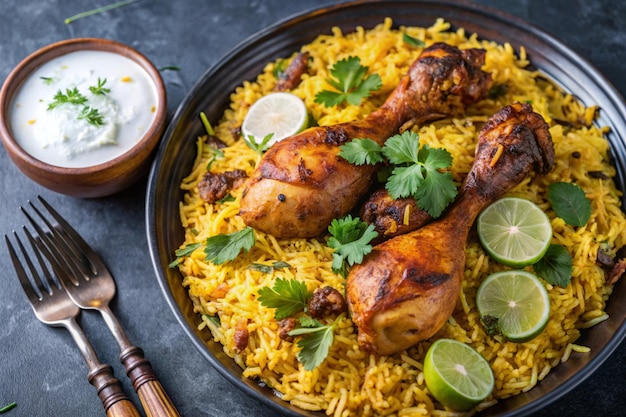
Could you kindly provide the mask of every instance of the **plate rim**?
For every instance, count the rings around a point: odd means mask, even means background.
[[[282,400],[270,399],[258,390],[254,381],[235,375],[211,352],[184,316],[171,291],[168,279],[163,269],[164,261],[160,255],[160,243],[157,238],[156,211],[155,203],[161,166],[168,146],[174,139],[173,135],[186,110],[194,105],[194,94],[225,66],[248,49],[253,49],[285,28],[299,23],[311,17],[341,11],[351,10],[382,3],[436,5],[437,7],[452,8],[461,11],[481,14],[486,18],[510,25],[547,45],[549,49],[555,49],[568,60],[577,62],[580,70],[587,76],[592,78],[612,105],[610,109],[615,113],[626,114],[626,108],[623,97],[612,84],[596,67],[553,36],[520,18],[487,6],[478,5],[464,1],[452,1],[366,0],[364,1],[352,1],[324,7],[314,8],[286,17],[243,40],[209,67],[193,85],[176,110],[164,134],[149,174],[147,187],[145,211],[146,217],[146,231],[151,261],[160,287],[169,307],[186,334],[200,353],[216,371],[248,395],[279,412],[292,416],[321,416],[319,412],[312,413],[292,406]],[[543,408],[559,399],[584,381],[606,361],[626,337],[626,320],[622,319],[622,324],[616,323],[616,331],[614,335],[598,353],[562,384],[550,391],[548,396],[542,396],[514,409],[511,416],[519,416],[528,415]],[[616,163],[617,179],[623,181],[625,173],[622,165]],[[626,129],[609,133],[616,136],[618,140],[623,144]],[[610,122],[619,122],[624,127],[626,122],[623,117],[616,119],[609,117]],[[623,149],[618,149],[619,155],[615,155],[621,160],[626,159]],[[488,409],[478,415],[485,416],[490,414]],[[626,195],[622,197],[622,205],[624,210]],[[622,280],[615,285],[624,285]]]

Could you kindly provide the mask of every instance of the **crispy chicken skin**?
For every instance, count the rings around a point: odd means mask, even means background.
[[[415,231],[391,239],[376,246],[360,265],[353,266],[347,278],[347,299],[352,318],[358,329],[358,342],[365,350],[385,355],[400,352],[421,341],[429,338],[438,332],[452,313],[458,298],[464,273],[466,241],[475,219],[481,210],[517,184],[534,170],[544,174],[553,167],[554,149],[548,127],[542,117],[532,111],[530,104],[515,104],[504,108],[492,117],[480,132],[474,164],[462,186],[457,199],[444,216]]]
[[[246,185],[242,195],[240,215],[249,226],[280,238],[313,237],[323,234],[332,220],[343,216],[353,209],[372,184],[377,167],[368,165],[358,166],[349,163],[338,155],[341,145],[355,138],[370,138],[381,145],[407,123],[418,123],[461,114],[466,106],[485,97],[491,83],[491,76],[481,70],[486,51],[478,49],[462,50],[439,42],[424,50],[382,106],[362,120],[330,126],[314,127],[276,143],[264,155]]]
[[[424,210],[419,207],[415,198],[410,197],[393,200],[385,188],[377,190],[370,194],[361,209],[360,217],[363,221],[374,225],[375,230],[379,233],[379,241],[385,240],[417,229],[432,220],[432,217]]]

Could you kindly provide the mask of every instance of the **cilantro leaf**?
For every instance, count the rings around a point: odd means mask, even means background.
[[[307,289],[306,284],[294,279],[286,279],[278,278],[272,287],[264,287],[259,290],[259,302],[266,307],[275,309],[274,317],[278,320],[286,318],[306,309],[308,300],[311,295]]]
[[[419,135],[410,131],[405,131],[400,135],[396,135],[388,139],[382,149],[389,162],[396,165],[386,183],[385,187],[393,199],[412,197],[416,199],[418,206],[434,218],[439,217],[443,211],[454,199],[458,192],[452,176],[450,172],[440,171],[450,167],[452,163],[452,157],[447,150],[440,148],[433,148],[428,145],[419,148]]]
[[[411,131],[405,131],[401,134],[395,135],[387,139],[383,148],[383,152],[391,164],[399,165],[409,163],[416,164],[420,162],[418,157],[419,149],[419,136],[415,133]]]
[[[314,369],[322,363],[326,358],[334,339],[334,330],[338,323],[335,322],[330,325],[324,325],[312,319],[306,322],[307,327],[302,327],[292,330],[289,334],[290,336],[307,335],[300,339],[297,344],[300,350],[297,354],[298,361],[303,364],[305,370],[310,371]]]
[[[340,147],[339,155],[351,163],[357,165],[365,165],[363,164],[373,165],[385,161],[382,152],[382,147],[372,140],[367,138],[356,138],[346,143]]]
[[[175,253],[176,257],[177,257],[175,261],[171,262],[168,266],[171,268],[173,268],[180,264],[183,258],[188,256],[192,253],[203,244],[199,243],[201,242],[197,242],[188,244],[184,247],[176,250]]]
[[[362,66],[359,57],[351,56],[335,63],[330,71],[331,77],[326,79],[327,83],[331,85],[336,91],[324,90],[315,95],[315,102],[330,107],[335,106],[347,101],[351,105],[360,105],[362,100],[370,95],[370,92],[382,88],[382,80],[378,74],[366,75],[370,67]]]
[[[329,226],[328,230],[331,235],[328,241],[328,247],[335,249],[333,255],[332,270],[337,273],[345,277],[347,272],[348,267],[362,262],[364,256],[370,253],[372,249],[371,240],[378,236],[378,233],[374,230],[374,226],[361,221],[359,217],[353,218],[350,214],[342,219],[334,219]]]
[[[549,247],[546,253],[537,263],[533,264],[533,268],[537,274],[541,276],[544,280],[553,285],[557,285],[564,288],[570,283],[573,266],[572,257],[568,251],[563,246],[552,244]]]
[[[457,195],[457,190],[451,172],[440,172],[439,169],[446,168],[450,166],[452,162],[452,156],[444,149],[440,149],[432,148],[425,144],[420,153],[420,158],[423,168],[426,173],[422,184],[418,188],[415,194],[419,207],[425,210],[434,218],[439,217],[445,208]],[[427,206],[424,202],[428,202]]]
[[[548,198],[557,216],[561,218],[567,223],[573,226],[584,226],[590,218],[591,212],[591,203],[581,188],[574,183],[558,182],[549,185],[548,190]]]
[[[243,249],[246,253],[255,245],[255,239],[254,230],[249,226],[244,229],[230,234],[222,234],[206,238],[204,251],[206,255],[206,260],[218,265],[234,260]]]

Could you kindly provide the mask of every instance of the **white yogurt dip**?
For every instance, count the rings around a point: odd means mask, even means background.
[[[12,132],[16,140],[23,149],[34,157],[46,163],[62,167],[86,167],[106,162],[124,153],[138,142],[154,121],[157,104],[157,90],[146,71],[129,58],[113,53],[101,51],[77,51],[55,58],[35,70],[20,87],[13,101],[10,119]]]

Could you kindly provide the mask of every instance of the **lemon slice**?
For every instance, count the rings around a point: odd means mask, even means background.
[[[251,106],[242,124],[242,133],[246,139],[252,138],[255,143],[260,144],[267,135],[274,134],[268,143],[268,147],[280,140],[298,133],[306,128],[308,121],[308,114],[306,106],[302,99],[293,94],[284,92],[278,92],[276,93],[271,93],[262,97]]]
[[[506,197],[496,201],[483,210],[477,220],[477,230],[480,241],[484,248],[492,258],[501,263],[512,267],[519,268],[536,263],[547,251],[552,239],[552,230],[550,220],[542,210],[534,203],[526,199],[511,197]]]
[[[550,314],[550,301],[548,293],[544,285],[535,275],[523,270],[510,270],[495,273],[487,277],[479,286],[476,297],[476,304],[483,323],[489,327],[493,326],[492,330],[500,333],[509,340],[515,342],[526,342],[538,336],[547,325]]]
[[[465,411],[471,409],[486,399],[494,389],[494,375],[488,362],[475,350],[470,346],[452,339],[440,339],[433,343],[427,352],[424,362],[424,378],[429,391],[443,406],[459,411]]]

